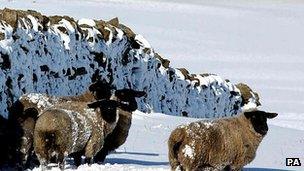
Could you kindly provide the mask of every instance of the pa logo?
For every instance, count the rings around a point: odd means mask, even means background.
[[[286,158],[286,166],[301,166],[301,163],[299,158]]]

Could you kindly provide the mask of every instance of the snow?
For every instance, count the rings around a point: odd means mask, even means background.
[[[229,78],[233,83],[244,82],[259,93],[263,110],[279,112],[279,117],[269,121],[270,125],[269,131],[258,150],[255,160],[246,167],[245,171],[264,170],[303,170],[303,167],[285,167],[286,157],[300,157],[303,166],[304,136],[304,87],[303,71],[304,57],[303,45],[304,41],[303,27],[304,21],[304,2],[299,0],[281,1],[268,0],[260,1],[246,1],[192,0],[188,1],[178,0],[167,1],[163,0],[144,1],[140,0],[127,1],[123,0],[91,0],[83,1],[79,0],[65,1],[54,0],[50,1],[36,0],[35,2],[27,0],[15,0],[9,1],[1,0],[0,8],[8,7],[22,9],[35,9],[50,15],[69,15],[78,18],[95,18],[110,19],[117,16],[121,22],[129,26],[137,33],[143,35],[152,47],[166,58],[170,59],[172,66],[188,68],[191,73],[215,73],[225,78]],[[133,122],[127,142],[108,158],[105,165],[95,164],[91,166],[83,165],[78,170],[169,170],[167,152],[167,140],[171,131],[179,125],[198,120],[154,113],[150,114],[144,114],[137,111],[133,118]],[[11,42],[0,41],[1,46],[5,47],[7,51],[13,51],[10,47]],[[13,28],[4,30],[9,38]],[[0,69],[0,82],[4,82],[4,76]],[[86,85],[75,85],[75,87],[81,87]],[[3,27],[0,23],[0,33]]]
[[[71,121],[72,125],[71,124],[72,129],[72,133],[71,131],[72,137],[71,135],[73,143],[71,147],[72,147],[71,152],[75,152],[76,145],[79,137],[79,133],[80,131],[78,123],[76,120],[77,115],[82,115],[77,112],[70,110],[64,109],[60,109],[63,110],[65,114],[67,114]],[[85,140],[89,139],[89,136],[86,136],[87,139]]]
[[[33,16],[29,15],[27,16],[31,21],[31,22],[33,25],[33,29],[34,31],[38,31],[38,22],[37,21]]]
[[[206,127],[207,129],[213,126],[215,124],[211,122],[213,121],[204,121],[206,122],[202,122]]]
[[[49,96],[45,94],[37,93],[27,93],[29,94],[25,94],[19,98],[21,99],[19,100],[23,100],[23,99],[32,103],[37,104],[38,109],[41,108],[47,108],[53,106],[53,104],[52,104]]]
[[[144,47],[147,48],[151,48],[151,45],[149,43],[142,35],[138,34],[135,36],[135,40],[139,43]]]
[[[252,95],[253,96],[249,99],[248,100],[249,102],[245,105],[242,107],[242,111],[250,111],[254,110],[258,108],[257,104],[255,103],[256,101],[256,99],[253,93],[251,93]]]
[[[80,25],[85,24],[93,27],[94,26],[96,25],[94,20],[90,19],[81,18],[80,20],[79,18],[78,24]]]
[[[188,158],[193,159],[195,154],[194,150],[191,146],[187,145],[185,145],[185,147],[182,151],[186,157],[190,157]]]

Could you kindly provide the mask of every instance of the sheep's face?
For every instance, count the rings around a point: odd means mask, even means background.
[[[117,119],[118,114],[117,109],[117,108],[119,105],[120,104],[116,101],[112,100],[101,100],[88,104],[89,109],[90,108],[99,108],[102,117],[106,122],[111,123],[115,122]]]
[[[110,99],[111,95],[111,91],[114,87],[105,81],[99,81],[101,80],[97,81],[89,86],[89,91],[91,91],[94,95],[96,100],[106,99]]]
[[[146,96],[146,93],[143,91],[138,91],[130,89],[120,89],[122,90],[117,90],[115,91],[115,95],[120,103],[121,103],[121,107],[122,109],[127,111],[131,111],[131,112],[136,110],[137,108],[137,103],[135,99],[136,98],[143,97],[141,96]]]
[[[253,126],[254,130],[258,133],[262,135],[266,135],[266,134],[268,130],[267,119],[270,119],[275,117],[279,114],[275,113],[270,113],[262,111],[254,111],[250,112],[246,112],[244,113],[247,119],[249,119],[251,123]]]

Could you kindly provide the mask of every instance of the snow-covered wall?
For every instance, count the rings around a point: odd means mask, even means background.
[[[87,89],[88,85],[97,79],[104,78],[118,88],[127,87],[146,91],[148,96],[138,101],[141,111],[146,112],[154,111],[174,115],[187,115],[191,117],[217,117],[234,115],[246,107],[256,107],[259,103],[258,96],[249,87],[239,88],[228,81],[212,74],[189,74],[185,68],[178,69],[170,67],[168,60],[164,59],[152,49],[148,42],[140,35],[136,34],[129,28],[119,23],[118,19],[113,19],[107,22],[101,20],[81,19],[77,21],[67,16],[56,16],[46,17],[34,11],[24,11],[5,9],[0,11],[0,114],[8,116],[7,107],[21,95],[28,92],[42,92],[54,95],[75,95],[83,92]],[[247,96],[245,97],[242,92],[246,92]]]

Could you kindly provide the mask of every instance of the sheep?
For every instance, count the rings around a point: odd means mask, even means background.
[[[0,126],[1,124],[0,133],[0,138],[6,140],[1,143],[1,150],[0,150],[3,155],[0,162],[0,166],[8,165],[10,167],[21,169],[23,168],[23,164],[26,165],[30,164],[21,160],[27,158],[33,154],[31,153],[22,153],[25,151],[32,151],[30,146],[27,145],[28,141],[27,137],[32,137],[35,121],[37,114],[30,108],[21,113],[23,114],[19,116],[14,115],[10,115],[8,119],[1,117]]]
[[[8,130],[9,124],[8,120],[1,115],[0,116],[0,140],[1,138],[0,145],[0,166],[5,166],[3,165],[8,164],[9,155],[8,151],[9,145],[9,141],[4,141],[2,140],[7,140],[10,134],[9,134]],[[1,171],[1,167],[0,169]]]
[[[138,91],[130,89],[120,89],[122,90],[117,90],[116,89],[114,98],[121,103],[123,103],[118,107],[119,115],[119,119],[117,124],[115,128],[112,133],[111,133],[106,137],[103,148],[99,151],[95,157],[95,161],[98,162],[103,162],[105,159],[106,155],[111,151],[115,150],[125,142],[128,136],[129,130],[131,126],[132,118],[132,112],[136,110],[138,106],[136,101],[135,98],[140,98],[138,97],[146,96],[146,93],[143,91]]]
[[[70,101],[89,102],[95,100],[105,99],[109,99],[111,95],[112,86],[104,81],[99,80],[90,85],[87,91],[80,95],[76,96],[67,96],[61,97],[51,96],[46,94],[34,93],[30,93],[22,95],[9,109],[10,112],[9,119],[14,126],[12,132],[12,134],[17,136],[12,137],[12,144],[14,144],[13,150],[9,153],[15,153],[13,159],[11,159],[11,162],[21,166],[24,168],[30,168],[31,163],[36,164],[37,162],[33,153],[33,140],[34,126],[39,113],[41,113],[44,109],[52,106],[59,103]]]
[[[34,149],[42,167],[46,167],[53,160],[58,161],[60,169],[64,169],[64,162],[66,157],[70,154],[81,151],[84,151],[85,156],[90,163],[93,158],[103,145],[104,137],[112,131],[115,127],[119,117],[117,109],[119,102],[112,100],[101,100],[88,104],[85,102],[71,102],[61,103],[45,110],[42,113],[37,120],[34,132]]]
[[[10,116],[14,117],[18,117],[22,115],[22,112],[27,109],[32,108],[36,109],[39,113],[46,108],[58,103],[62,102],[71,101],[90,102],[91,101],[105,99],[109,99],[111,96],[111,90],[115,87],[113,87],[108,83],[104,81],[97,81],[89,86],[88,90],[83,93],[83,94],[75,96],[63,96],[61,97],[53,96],[41,93],[28,93],[21,96],[10,108]]]
[[[235,117],[226,118],[210,121],[202,121],[194,122],[184,126],[180,126],[172,132],[168,141],[169,156],[169,160],[172,170],[185,170],[189,171],[196,170],[241,170],[243,166],[251,162],[255,157],[257,148],[268,130],[267,122],[267,118],[271,119],[277,116],[277,114],[256,110],[245,112]]]

